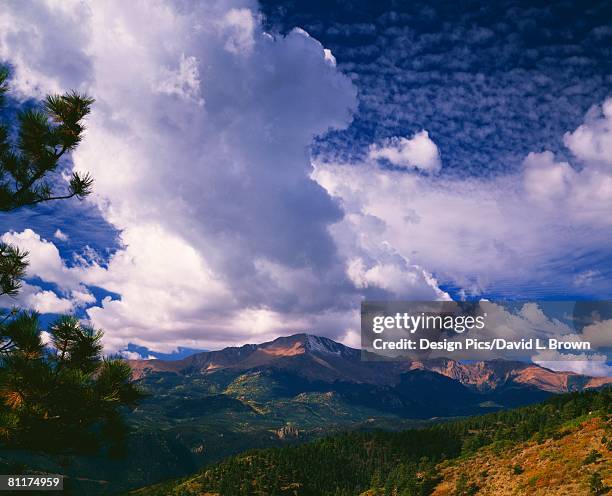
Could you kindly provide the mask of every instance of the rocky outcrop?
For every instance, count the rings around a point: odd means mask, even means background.
[[[275,431],[276,436],[281,440],[284,440],[294,438],[299,438],[299,431],[297,427],[293,425],[288,424]]]

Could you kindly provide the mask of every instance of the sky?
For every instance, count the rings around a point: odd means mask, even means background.
[[[5,117],[51,93],[77,89],[96,98],[82,145],[61,166],[93,174],[94,194],[86,200],[51,204],[0,216],[0,237],[30,251],[28,281],[15,303],[35,309],[49,319],[59,313],[74,313],[105,331],[105,350],[135,357],[258,342],[297,332],[311,332],[355,345],[359,340],[359,306],[361,299],[612,299],[612,19],[606,2],[483,2],[313,1],[257,2],[249,0],[100,2],[43,0],[7,1],[0,7],[0,60],[12,67],[11,98]]]

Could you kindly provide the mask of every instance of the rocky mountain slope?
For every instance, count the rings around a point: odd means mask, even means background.
[[[393,385],[398,383],[402,374],[415,369],[430,371],[445,376],[479,392],[488,392],[510,384],[528,386],[544,391],[560,393],[596,387],[612,382],[612,378],[595,378],[570,372],[555,372],[539,366],[522,362],[504,361],[477,362],[466,364],[449,359],[436,359],[424,361],[386,362],[362,360],[361,352],[327,338],[304,334],[297,334],[261,344],[248,344],[241,347],[231,347],[216,351],[199,353],[178,361],[148,360],[129,360],[135,378],[141,378],[148,374],[156,372],[167,372],[180,375],[207,374],[219,371],[240,372],[273,368],[296,373],[303,378],[331,383],[337,381],[381,385]]]

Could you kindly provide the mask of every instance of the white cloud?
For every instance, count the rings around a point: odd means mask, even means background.
[[[196,337],[208,326],[207,317],[222,321],[228,317],[222,313],[216,314],[216,309],[224,309],[230,314],[238,308],[237,303],[223,281],[212,273],[199,252],[181,238],[155,225],[127,228],[120,237],[126,247],[111,257],[107,268],[93,266],[81,276],[88,283],[122,295],[120,299],[104,299],[101,306],[89,307],[88,314],[97,327],[104,329],[107,333],[105,343],[110,349],[117,349],[131,342],[162,350],[177,346],[176,342]],[[203,332],[202,340],[207,338]]]
[[[58,228],[55,232],[54,235],[55,238],[61,241],[68,241],[69,238],[67,234],[66,234]]]
[[[222,30],[226,36],[225,49],[235,54],[250,54],[254,48],[255,42],[255,37],[256,19],[251,10],[247,8],[236,9],[232,7],[225,15],[220,24]]]
[[[130,360],[140,360],[144,358],[140,353],[134,351],[122,350],[119,354],[124,358]]]
[[[97,100],[87,123],[87,135],[73,158],[77,169],[90,171],[95,178],[95,198],[107,221],[120,231],[121,249],[110,258],[107,268],[92,262],[76,270],[59,265],[53,245],[39,240],[31,269],[46,281],[56,282],[65,275],[63,285],[81,291],[80,281],[120,294],[87,310],[92,322],[107,331],[105,343],[110,350],[122,349],[129,341],[158,349],[242,342],[252,336],[308,329],[341,337],[345,330],[316,315],[346,315],[359,301],[327,229],[343,215],[336,202],[309,176],[312,170],[307,151],[314,136],[348,124],[356,105],[356,91],[348,77],[339,73],[321,44],[300,30],[276,37],[263,32],[256,2],[238,0],[182,4],[180,9],[168,2],[75,2],[75,10],[41,1],[32,9],[13,5],[3,10],[0,25],[10,27],[10,34],[0,35],[1,54],[15,65],[14,85],[29,95],[75,87],[92,94]],[[83,62],[67,77],[62,67],[46,62],[66,42],[66,55]],[[258,315],[256,330],[247,315]]]
[[[571,187],[571,183],[575,178],[576,173],[567,162],[555,162],[554,155],[551,151],[546,151],[541,153],[529,153],[523,162],[524,168],[524,185],[528,195],[535,201],[562,200],[566,197]]]
[[[331,65],[335,67],[337,63],[336,59],[331,50],[326,48],[325,50],[324,48],[324,57],[330,64]]]
[[[387,290],[393,294],[406,299],[441,300],[449,300],[450,298],[448,294],[438,289],[436,282],[431,275],[416,266],[410,266],[406,260],[395,260],[395,263],[376,262],[368,266],[362,258],[352,258],[347,265],[347,274],[355,286],[362,289],[373,287]]]
[[[75,167],[95,176],[95,200],[107,221],[120,231],[121,246],[104,267],[93,259],[70,268],[62,262],[56,247],[30,230],[4,235],[32,251],[31,274],[57,285],[72,305],[90,303],[92,296],[83,285],[96,285],[121,296],[107,298],[87,311],[95,326],[105,328],[107,348],[118,351],[130,342],[165,351],[182,346],[214,348],[224,344],[261,340],[294,331],[310,331],[354,341],[358,327],[356,305],[362,295],[447,299],[436,282],[455,284],[467,293],[530,286],[549,293],[575,283],[565,268],[568,259],[589,249],[609,247],[612,176],[608,163],[610,99],[587,116],[585,124],[565,137],[566,144],[581,162],[582,170],[555,159],[551,152],[528,155],[522,174],[492,179],[454,179],[413,173],[412,168],[435,174],[441,169],[440,153],[425,129],[412,137],[397,137],[372,146],[367,164],[318,164],[313,172],[307,150],[314,136],[348,124],[356,107],[356,89],[336,68],[332,54],[300,28],[283,37],[263,33],[256,3],[246,0],[186,3],[179,9],[160,0],[130,2],[37,2],[9,4],[0,14],[0,57],[11,60],[15,68],[14,86],[27,97],[70,88],[84,89],[97,99],[87,125],[87,136],[74,155]],[[384,170],[372,161],[384,158],[403,170]]]
[[[74,302],[68,298],[61,298],[54,292],[50,290],[44,290],[38,286],[25,283],[22,287],[20,294],[15,298],[11,300],[5,297],[0,297],[1,304],[13,304],[19,307],[27,308],[42,313],[70,313],[75,307]]]
[[[564,143],[578,159],[590,163],[602,164],[606,166],[612,166],[612,98],[608,98],[601,106],[595,106],[590,109],[585,119],[585,123],[580,126],[573,132],[564,134]]]
[[[594,276],[599,273],[595,267],[577,265],[587,260],[582,254],[595,251],[606,252],[612,240],[610,235],[612,202],[612,168],[601,168],[601,160],[584,162],[579,170],[567,162],[556,161],[552,152],[529,153],[525,159],[523,173],[492,178],[447,178],[386,169],[370,162],[348,164],[325,162],[318,162],[313,176],[330,194],[339,199],[346,214],[343,220],[332,228],[337,245],[351,258],[355,246],[362,248],[361,258],[381,261],[381,245],[385,244],[387,253],[392,252],[431,273],[442,283],[460,287],[467,296],[488,291],[516,294],[529,288],[526,296],[565,294],[567,287],[588,282],[579,289],[598,295],[605,287],[605,278]],[[611,139],[602,123],[587,116],[590,129],[597,129],[600,143]],[[351,266],[351,276],[358,285],[363,283],[363,271],[356,271],[357,266]]]
[[[593,349],[602,348],[612,348],[612,320],[601,320],[601,321],[593,323],[582,329],[581,335],[584,341],[590,342]]]
[[[541,352],[533,358],[534,363],[554,371],[566,371],[596,377],[608,377],[612,376],[612,367],[606,363],[606,355],[601,355],[597,356],[581,354],[563,354],[556,351],[548,351]]]
[[[385,170],[369,164],[317,164],[314,176],[331,194],[341,199],[346,215],[343,221],[332,229],[341,252],[352,253],[358,246],[365,252],[362,258],[377,261],[391,253],[396,253],[413,264],[427,269],[445,282],[451,282],[468,290],[485,288],[490,283],[495,283],[511,274],[520,277],[520,256],[527,256],[542,245],[542,240],[517,234],[531,229],[532,219],[516,204],[503,201],[511,194],[503,183],[491,183],[489,187],[476,180],[456,181]],[[534,231],[540,237],[545,237],[547,233]]]
[[[175,95],[180,98],[191,100],[199,106],[205,104],[200,94],[200,86],[199,71],[196,58],[192,56],[186,58],[184,54],[181,55],[178,69],[167,69],[161,71],[160,78],[157,84],[153,89],[161,93],[171,95]]]
[[[43,239],[36,233],[30,229],[26,229],[22,232],[6,232],[0,238],[3,242],[17,246],[28,253],[28,263],[27,274],[29,278],[35,277],[56,286],[60,296],[52,289],[43,289],[36,284],[26,283],[16,298],[11,298],[4,296],[0,298],[0,304],[8,306],[16,305],[35,310],[41,313],[66,313],[96,302],[95,298],[83,283],[85,267],[81,266],[69,267],[63,261],[58,250],[52,242]]]
[[[152,355],[141,355],[140,353],[133,351],[126,350],[122,350],[118,352],[123,358],[130,360],[154,360],[158,358]]]
[[[397,166],[408,168],[415,168],[432,173],[438,172],[441,168],[441,160],[437,145],[429,138],[429,134],[426,130],[422,130],[414,135],[412,138],[398,137],[393,137],[383,141],[380,145],[375,144],[371,145],[368,156],[372,159],[385,159]]]
[[[87,77],[91,62],[87,54],[83,50],[87,43],[90,19],[89,8],[84,2],[73,1],[51,2],[13,2],[4,5],[0,13],[0,60],[10,61],[15,72],[14,77],[11,81],[11,88],[25,97],[35,96],[41,97],[50,92],[61,92],[68,88],[81,89],[86,85]],[[40,27],[44,20],[44,28]]]
[[[28,252],[27,260],[28,262],[27,275],[38,277],[46,282],[55,284],[62,290],[67,292],[76,291],[82,295],[89,293],[82,283],[82,272],[79,267],[70,268],[65,265],[56,246],[51,242],[41,238],[38,234],[30,229],[26,229],[21,232],[8,232],[1,235],[0,240],[11,245],[15,245]]]

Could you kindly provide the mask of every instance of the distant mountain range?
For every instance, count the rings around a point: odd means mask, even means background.
[[[252,448],[271,447],[304,442],[346,431],[399,430],[430,425],[452,417],[470,416],[538,402],[558,393],[596,388],[612,382],[612,378],[594,378],[567,372],[555,372],[532,364],[502,361],[463,363],[448,359],[408,362],[362,361],[361,352],[327,338],[304,334],[296,334],[269,342],[200,353],[178,360],[129,360],[135,378],[148,395],[128,417],[130,428],[126,457],[118,459],[95,456],[66,457],[23,451],[0,452],[0,468],[7,463],[20,464],[41,472],[65,474],[74,486],[76,494],[103,495],[189,474],[208,464]]]
[[[591,377],[570,372],[556,372],[531,363],[498,360],[485,362],[461,363],[451,359],[442,358],[420,361],[383,362],[361,360],[361,350],[354,349],[327,338],[306,334],[296,334],[260,344],[247,344],[241,347],[229,347],[221,350],[198,353],[180,360],[171,361],[157,360],[129,360],[135,378],[139,379],[151,373],[164,372],[187,376],[214,373],[220,371],[237,373],[270,370],[292,374],[306,381],[329,383],[345,383],[396,387],[408,376],[420,377],[424,382],[435,381],[439,384],[451,384],[441,377],[435,378],[431,373],[450,379],[463,386],[470,392],[485,394],[509,387],[524,387],[552,393],[561,393],[599,387],[612,382],[610,377]]]
[[[174,456],[201,468],[232,454],[251,448],[305,442],[347,431],[399,431],[405,429],[427,427],[451,418],[472,416],[540,402],[559,393],[596,389],[612,383],[611,377],[596,378],[569,372],[556,372],[530,363],[511,361],[497,361],[462,363],[446,358],[417,361],[362,361],[362,352],[326,338],[307,334],[297,334],[260,344],[252,344],[196,354],[177,361],[147,360],[130,361],[134,376],[152,393],[151,400],[135,413],[141,433],[162,421],[166,426],[166,438],[177,445],[163,459]],[[291,478],[302,469],[308,481],[322,470],[311,459],[310,466],[298,456],[300,469],[287,469],[291,474],[280,473],[283,488],[298,487],[305,482]],[[214,470],[207,470],[184,481],[185,494],[220,494],[214,491],[208,492],[201,473],[214,477]],[[261,473],[255,461],[251,471],[238,469],[237,481],[244,477],[251,485],[266,475],[271,460],[265,459]],[[167,495],[178,483],[172,483],[134,494]],[[324,457],[323,466],[334,465],[333,456],[324,450],[315,457]],[[185,474],[184,465],[173,470],[163,468],[168,477]],[[233,477],[224,464],[220,464],[221,480]],[[456,486],[457,475],[449,472],[448,477]],[[344,447],[340,465],[346,462]],[[231,463],[240,464],[238,455]],[[449,447],[443,444],[447,456]],[[351,439],[340,436],[336,440]],[[333,494],[358,494],[350,492]]]

